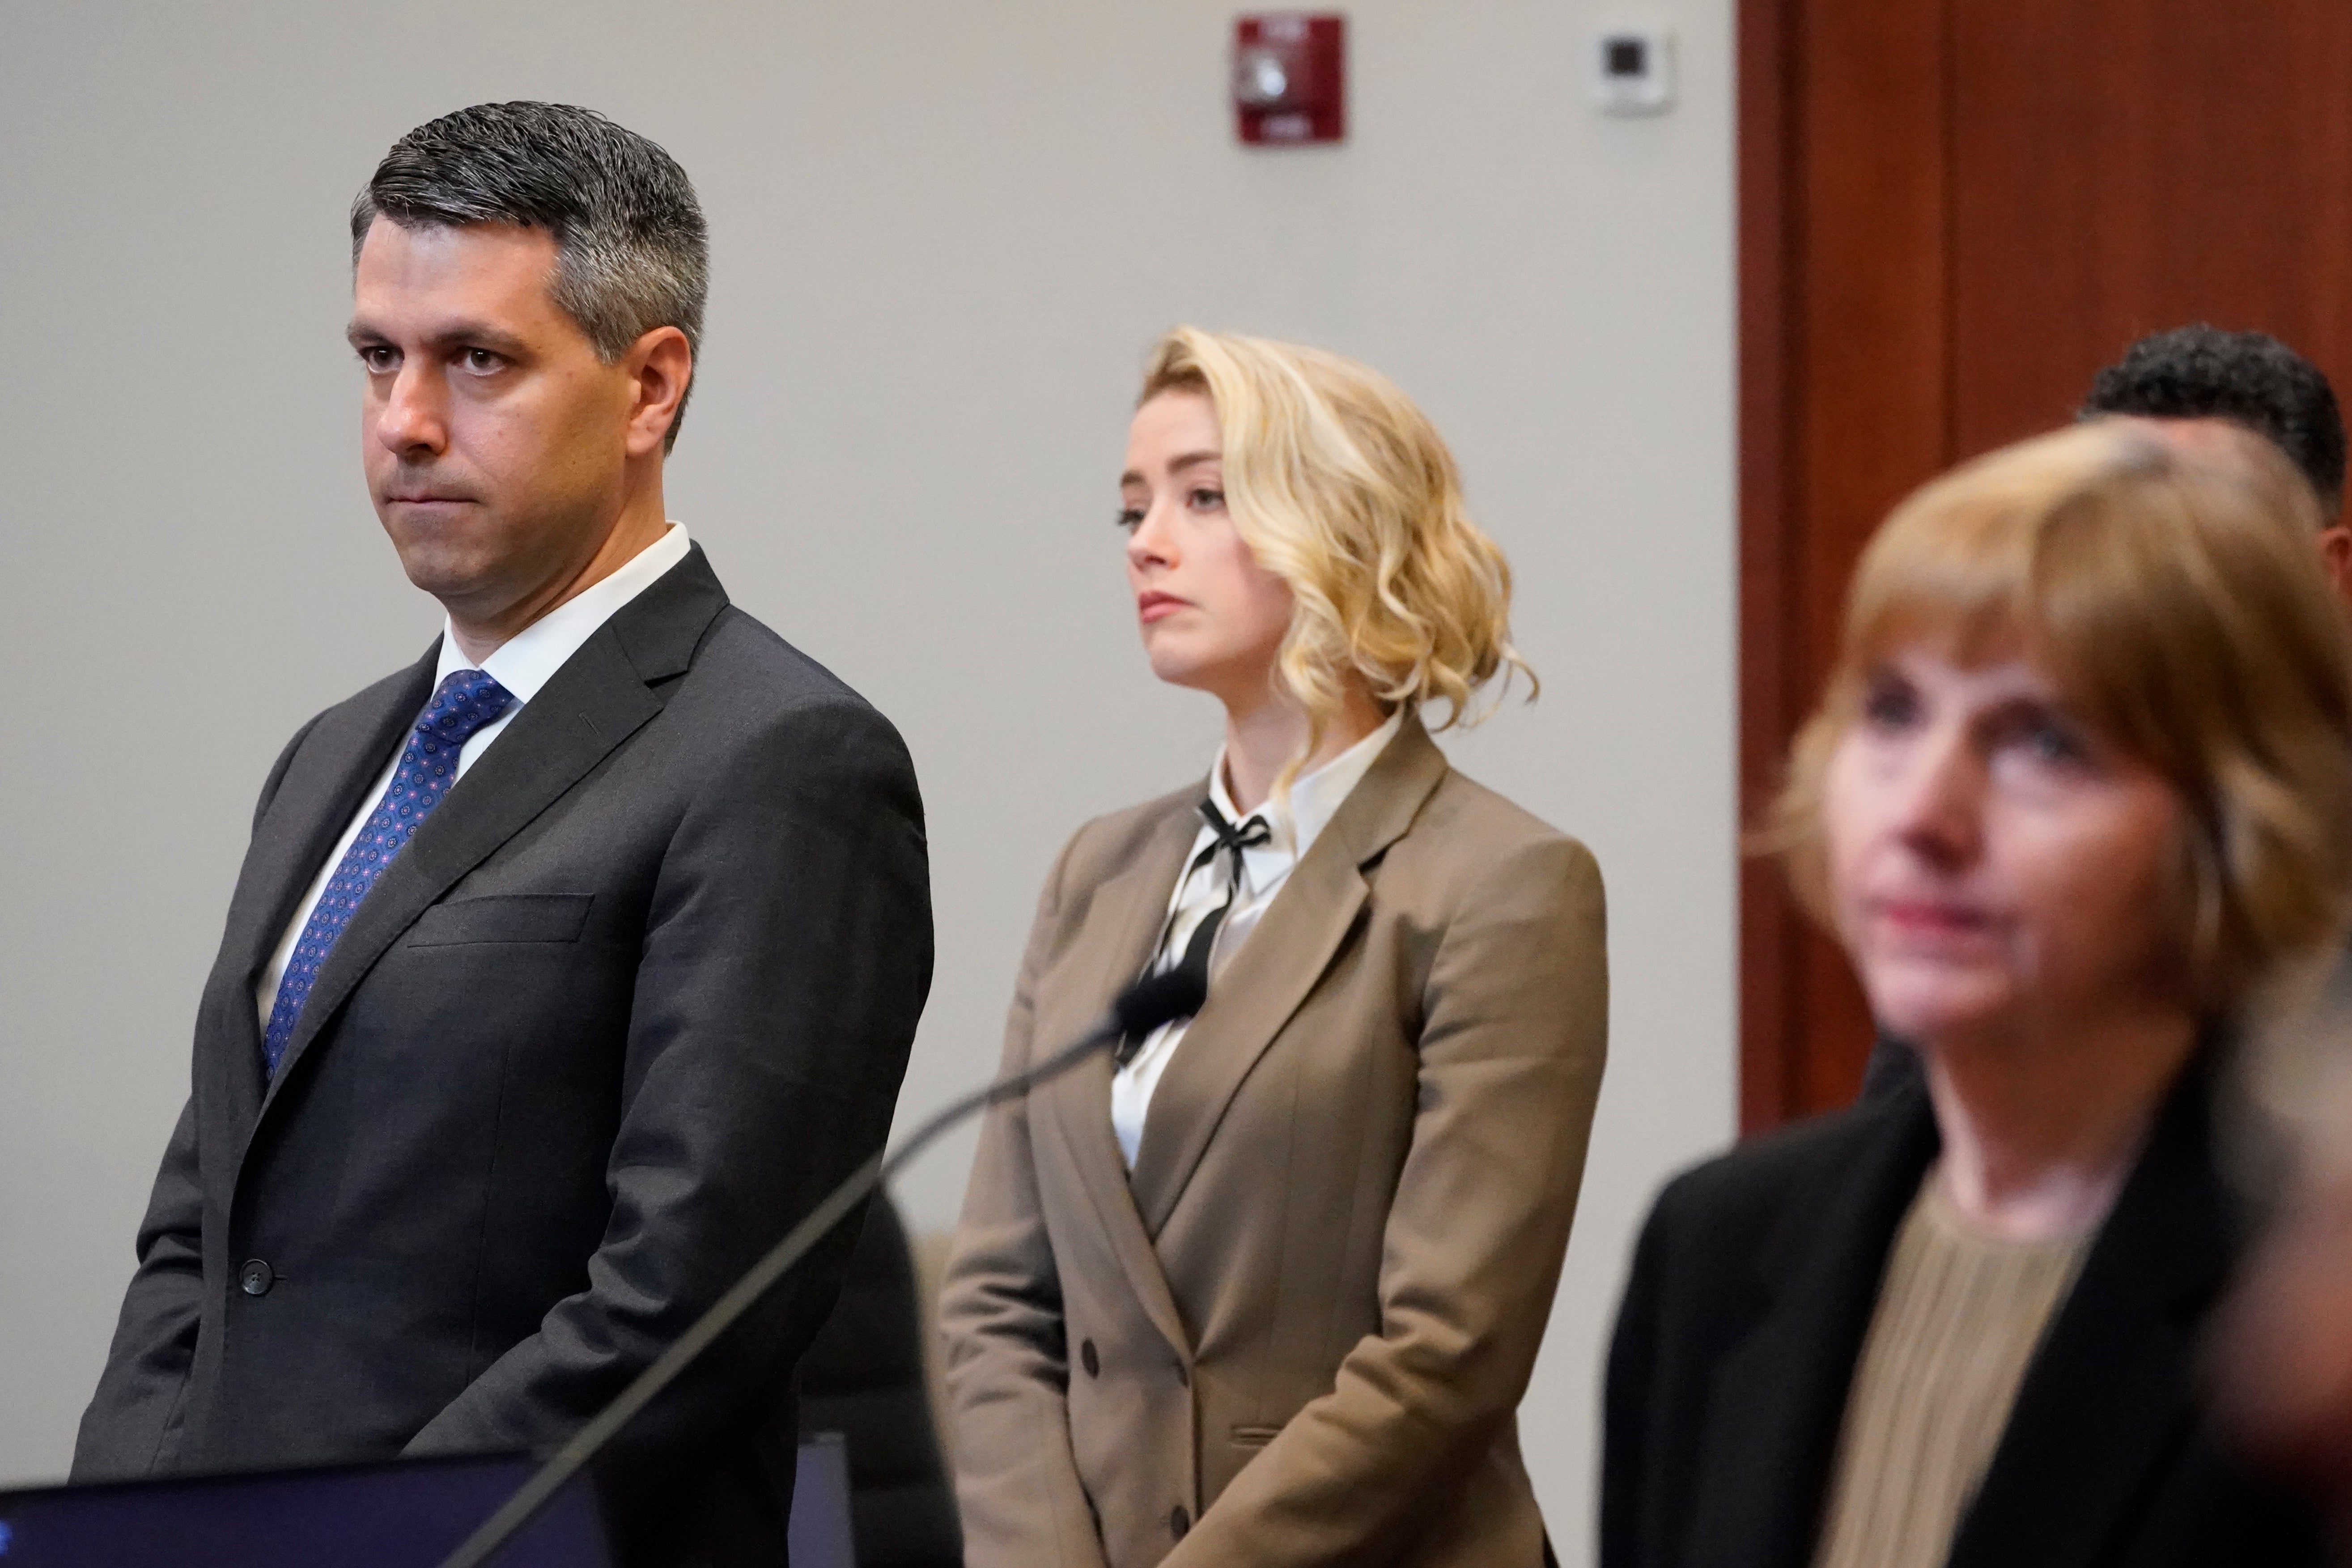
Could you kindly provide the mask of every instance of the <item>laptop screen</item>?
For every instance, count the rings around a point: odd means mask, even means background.
[[[274,1568],[435,1568],[530,1476],[536,1463],[520,1456],[417,1460],[202,1478],[187,1477],[0,1492],[0,1568],[242,1568],[263,1562]],[[592,1489],[575,1479],[491,1561],[499,1568],[609,1568],[612,1563]]]

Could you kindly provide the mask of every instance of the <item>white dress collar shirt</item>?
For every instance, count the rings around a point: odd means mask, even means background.
[[[1293,781],[1286,800],[1270,798],[1253,812],[1243,814],[1234,805],[1225,780],[1225,754],[1222,747],[1211,773],[1207,798],[1238,829],[1253,816],[1265,820],[1270,832],[1266,842],[1244,849],[1241,885],[1213,942],[1210,967],[1212,980],[1253,931],[1294,869],[1402,725],[1401,712],[1328,763]],[[1190,849],[1171,899],[1151,968],[1164,971],[1178,963],[1202,920],[1226,900],[1230,855],[1202,856],[1217,839],[1205,822]],[[1115,1132],[1128,1168],[1133,1169],[1155,1087],[1181,1042],[1189,1021],[1180,1020],[1157,1029],[1113,1079],[1111,1114]]]
[[[690,542],[685,526],[672,520],[665,533],[618,569],[538,619],[499,647],[477,666],[464,655],[446,617],[434,687],[456,671],[479,668],[509,693],[513,700],[498,720],[477,731],[465,743],[457,761],[457,775],[460,778],[565,663],[605,621],[687,556]],[[265,1031],[285,969],[325,887],[388,787],[400,758],[396,751],[319,869],[257,983],[254,998]]]

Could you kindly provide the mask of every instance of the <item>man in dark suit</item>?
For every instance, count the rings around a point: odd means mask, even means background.
[[[418,661],[306,723],[269,773],[196,1026],[191,1097],[165,1151],[110,1360],[79,1433],[77,1479],[555,1445],[614,1395],[884,1137],[932,967],[925,840],[912,765],[893,728],[845,686],[730,604],[704,555],[665,514],[661,476],[693,373],[708,266],[704,224],[686,174],[660,148],[586,110],[537,103],[466,109],[403,137],[354,205],[354,345],[363,371],[362,451],[372,498],[408,576],[446,608],[445,637]],[[607,1497],[630,1561],[715,1563],[782,1562],[795,1446],[793,1366],[831,1305],[856,1232],[848,1226],[614,1445]]]

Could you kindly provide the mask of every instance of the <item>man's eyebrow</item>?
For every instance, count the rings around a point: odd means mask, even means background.
[[[444,352],[463,347],[479,347],[511,357],[523,357],[528,346],[521,338],[482,321],[462,321],[449,323],[426,339],[425,347]],[[367,344],[391,342],[393,337],[362,320],[354,320],[347,327],[346,337],[355,349]]]

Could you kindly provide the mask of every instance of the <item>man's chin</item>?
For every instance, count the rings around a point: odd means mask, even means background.
[[[404,574],[415,587],[433,596],[451,610],[466,606],[481,598],[495,596],[496,574],[489,563],[478,552],[439,545],[401,542],[396,536],[394,542]]]

